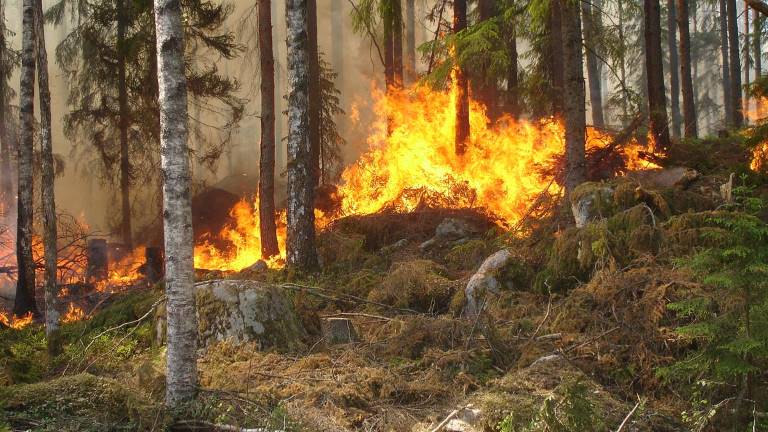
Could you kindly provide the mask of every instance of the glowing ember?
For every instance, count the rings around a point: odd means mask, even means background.
[[[15,329],[22,329],[24,328],[33,322],[33,317],[31,312],[26,314],[21,317],[17,317],[16,314],[9,318],[7,314],[0,312],[0,322],[6,326]]]
[[[61,320],[63,323],[67,323],[81,320],[85,317],[85,313],[82,308],[76,306],[72,303],[70,303],[67,311],[64,315]]]

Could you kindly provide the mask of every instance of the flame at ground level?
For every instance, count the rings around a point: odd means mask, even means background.
[[[340,217],[374,213],[386,209],[407,213],[424,204],[455,208],[483,208],[510,225],[520,220],[538,195],[545,191],[557,195],[562,187],[542,173],[564,150],[564,128],[559,121],[524,121],[505,117],[491,123],[486,115],[484,107],[475,101],[470,102],[471,137],[465,154],[457,155],[454,147],[456,114],[452,91],[435,91],[425,86],[415,86],[408,89],[391,90],[388,95],[374,89],[375,111],[378,115],[368,141],[370,149],[342,173],[338,194],[341,200],[339,211],[332,215],[316,214],[320,226]],[[235,222],[195,247],[195,266],[199,268],[238,271],[262,259],[259,229],[258,200],[241,200],[230,212]],[[634,141],[621,146],[627,170],[657,167],[639,157],[644,148]],[[590,128],[587,134],[587,149],[604,148],[612,142],[611,136]],[[278,236],[280,249],[284,255],[285,235],[285,213],[278,216]],[[223,250],[214,246],[213,236],[230,244],[230,248]],[[269,267],[282,266],[282,258],[274,258],[268,262]]]
[[[33,322],[33,316],[31,312],[26,314],[21,317],[17,317],[16,315],[10,316],[0,311],[0,323],[8,327],[15,329],[22,329],[27,326]]]

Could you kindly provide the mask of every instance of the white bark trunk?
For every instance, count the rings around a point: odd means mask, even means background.
[[[190,170],[188,157],[187,102],[187,85],[184,68],[184,35],[182,27],[180,0],[154,0],[155,12],[161,136],[161,161],[163,180],[165,267],[167,307],[167,367],[166,404],[175,407],[194,398],[196,392],[197,378],[196,356],[197,346],[197,326],[195,310],[193,260],[193,241],[190,194]]]
[[[313,167],[312,169],[312,153],[310,141],[309,108],[309,57],[307,11],[307,0],[286,0],[288,67],[288,77],[290,91],[288,105],[288,160],[287,259],[289,265],[302,269],[310,269],[317,266],[317,259],[315,247]]]
[[[57,234],[54,186],[54,169],[51,127],[51,102],[49,86],[47,54],[45,43],[42,0],[35,0],[35,22],[37,54],[38,81],[40,104],[41,128],[42,200],[44,234],[45,278],[45,315],[46,333],[49,337],[49,348],[56,350],[55,343],[51,344],[51,338],[58,328],[59,324],[59,316],[56,306],[58,292],[57,287]]]

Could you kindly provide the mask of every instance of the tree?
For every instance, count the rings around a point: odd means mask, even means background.
[[[738,32],[737,9],[736,0],[725,0],[726,5],[728,34],[729,56],[730,101],[732,116],[733,114],[731,126],[737,128],[743,126],[743,120],[741,86],[741,73],[739,37]]]
[[[581,22],[578,3],[573,0],[563,0],[562,7],[563,62],[564,80],[564,114],[566,157],[565,186],[566,194],[570,194],[577,186],[586,180],[585,141],[586,128],[585,89],[583,66]]]
[[[659,0],[644,0],[644,30],[646,74],[648,98],[649,120],[650,132],[654,141],[655,150],[663,151],[669,148],[670,142],[666,108],[661,45],[661,33]]]
[[[128,248],[132,248],[132,235],[130,189],[131,166],[129,152],[128,130],[130,125],[128,101],[128,92],[126,80],[126,51],[128,47],[126,41],[126,29],[128,25],[128,12],[125,6],[125,0],[116,0],[117,30],[117,39],[116,44],[118,79],[117,85],[118,93],[118,124],[120,144],[120,180],[121,202],[121,234],[124,245]]]
[[[730,67],[729,60],[729,48],[728,25],[726,0],[719,0],[719,18],[721,50],[722,82],[725,119],[726,126],[732,125],[734,121],[734,117],[731,93]]]
[[[678,55],[677,38],[677,33],[678,21],[675,0],[667,0],[667,4],[668,14],[667,19],[668,29],[667,33],[668,37],[669,66],[670,76],[670,109],[672,134],[675,138],[680,137],[680,128],[681,118],[679,97],[680,97],[680,77],[679,73],[680,67]]]
[[[750,21],[749,23],[750,10],[746,1],[745,0],[743,9],[744,21],[744,45],[743,49],[744,55],[744,63],[743,72],[744,76],[743,83],[743,105],[744,109],[748,109],[749,104],[750,66],[749,62],[750,60]]]
[[[455,151],[457,155],[465,154],[470,136],[469,109],[469,97],[468,82],[466,73],[461,65],[457,64],[454,71],[454,75],[456,91],[456,102]],[[454,6],[453,29],[454,33],[458,33],[467,28],[467,5],[466,0],[454,0]]]
[[[290,91],[288,105],[288,183],[287,236],[286,252],[288,265],[303,270],[311,270],[318,265],[315,245],[314,205],[314,169],[309,134],[309,82],[310,76],[308,68],[309,61],[308,26],[308,0],[286,0],[288,74]]]
[[[589,87],[590,104],[592,115],[592,124],[602,128],[605,124],[603,110],[602,92],[600,70],[597,52],[598,48],[598,43],[597,38],[600,31],[600,17],[599,13],[594,12],[591,4],[587,2],[582,2],[581,6],[583,18],[584,40],[585,38],[586,51],[587,71]]]
[[[754,61],[755,81],[759,80],[762,74],[762,37],[761,37],[763,25],[763,16],[756,12],[753,15],[753,35],[754,57]]]
[[[259,214],[262,256],[271,257],[279,254],[276,232],[274,192],[275,150],[275,75],[272,36],[271,0],[258,0],[258,32],[261,81],[261,115],[260,119],[261,129],[259,180]]]
[[[689,23],[688,0],[677,0],[678,17],[677,19],[680,36],[680,42],[679,46],[680,54],[680,72],[683,101],[684,129],[686,138],[694,138],[698,136],[696,108],[695,107],[695,98],[691,70],[691,53],[689,27]]]
[[[548,56],[549,63],[547,71],[552,93],[553,115],[562,115],[564,107],[562,99],[558,96],[563,94],[565,78],[562,65],[564,41],[562,19],[563,21],[562,13],[564,0],[551,0],[549,4],[548,46],[549,58]]]
[[[35,0],[23,0],[22,9],[22,41],[20,91],[20,139],[18,151],[18,198],[16,247],[18,272],[16,294],[14,305],[14,314],[20,316],[30,312],[39,316],[35,298],[35,272],[32,248],[33,198],[33,177],[32,168],[34,141],[34,107],[35,51]]]
[[[194,292],[193,239],[191,209],[187,119],[187,80],[185,72],[185,41],[182,23],[181,3],[177,0],[154,0],[157,47],[157,57],[160,118],[160,133],[163,186],[165,262],[165,284],[167,303],[167,358],[166,403],[171,407],[176,407],[194,398],[196,393],[197,373],[197,324]]]
[[[15,195],[13,190],[12,169],[12,149],[11,142],[7,134],[6,116],[7,114],[8,101],[12,94],[8,82],[16,65],[15,53],[10,49],[7,39],[8,32],[5,25],[5,0],[0,0],[0,209],[7,211],[15,202]]]
[[[490,66],[487,61],[475,66],[478,73],[471,75],[473,83],[473,89],[477,99],[486,107],[489,117],[494,118],[497,116],[497,83],[496,76],[490,72]],[[479,20],[480,22],[492,19],[497,15],[496,0],[479,0],[478,5]]]
[[[521,107],[518,77],[519,76],[517,42],[517,27],[513,16],[509,21],[506,26],[508,30],[508,37],[506,47],[507,53],[509,57],[509,65],[507,69],[506,79],[507,85],[506,92],[507,110],[513,117],[517,118],[520,114]]]
[[[317,0],[307,0],[307,29],[309,65],[308,63],[309,81],[309,92],[308,96],[309,118],[309,136],[311,152],[312,179],[314,188],[319,184],[321,175],[320,170],[321,143],[320,140],[320,113],[321,109],[320,100],[320,81],[317,18]]]
[[[49,87],[47,54],[44,30],[42,0],[35,0],[35,37],[37,52],[37,62],[41,125],[40,133],[41,141],[42,188],[43,236],[45,271],[45,310],[46,334],[48,338],[48,347],[50,352],[56,354],[59,350],[58,338],[59,316],[56,306],[58,293],[57,284],[57,223],[54,188],[54,166],[52,142],[51,113],[51,99]]]
[[[415,0],[405,0],[406,5],[405,9],[406,47],[406,56],[405,71],[407,79],[410,82],[417,80],[416,61],[416,52],[415,29],[416,22],[415,19]]]

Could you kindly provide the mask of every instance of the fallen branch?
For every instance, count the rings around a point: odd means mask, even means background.
[[[627,415],[619,426],[615,432],[621,432],[629,420],[641,404],[641,400],[638,400],[638,401],[632,409]]]
[[[561,351],[562,354],[565,354],[588,344],[597,340],[621,328],[617,326],[602,333],[596,336],[591,338],[584,342],[570,347],[566,349]]]
[[[439,431],[452,419],[464,408],[460,408],[462,409],[456,409],[451,412],[448,416],[433,429],[429,432],[437,432]]]
[[[324,315],[320,318],[344,317],[352,316],[355,317],[363,317],[381,320],[387,321],[391,321],[394,319],[386,317],[372,314],[361,313],[342,312],[334,314]]]

